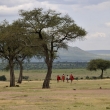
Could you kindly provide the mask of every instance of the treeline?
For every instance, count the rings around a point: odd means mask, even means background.
[[[53,65],[53,69],[68,69],[81,68],[86,68],[88,63],[89,62],[54,62]],[[29,63],[24,63],[23,66],[24,71],[25,70],[29,70],[42,69],[47,69],[47,67],[45,63],[43,62],[31,62]],[[0,70],[7,70],[5,69],[7,64],[5,63],[3,64],[2,62],[0,65]],[[17,70],[19,70],[19,65],[16,65],[14,69]]]

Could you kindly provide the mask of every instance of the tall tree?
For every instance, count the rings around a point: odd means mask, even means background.
[[[74,40],[78,38],[82,38],[86,35],[86,31],[82,28],[76,25],[73,19],[71,18],[67,15],[62,15],[61,13],[57,13],[57,12],[53,10],[49,10],[45,11],[41,8],[37,8],[39,9],[35,9],[28,11],[22,10],[20,11],[20,15],[26,24],[28,24],[29,33],[33,33],[36,34],[37,38],[42,41],[44,41],[41,44],[41,48],[43,51],[44,58],[45,62],[47,65],[47,73],[44,81],[43,84],[42,88],[50,88],[49,84],[50,82],[52,71],[52,66],[53,62],[57,55],[57,52],[59,48],[66,48],[67,50],[67,42],[70,41]]]
[[[24,40],[26,36],[27,35],[23,33],[26,31],[25,28],[23,28],[21,24],[17,22],[12,22],[14,23],[10,24],[6,21],[5,21],[1,23],[0,26],[0,56],[6,59],[7,59],[8,63],[9,63],[10,73],[10,87],[11,87],[15,86],[15,82],[14,67],[14,62],[16,55],[18,55],[20,51],[22,51],[25,46],[21,40],[22,39]]]
[[[101,59],[95,59],[91,60],[88,64],[87,69],[91,71],[95,71],[99,69],[101,70],[101,74],[100,77],[102,80],[103,76],[103,71],[109,68],[110,68],[110,61]]]

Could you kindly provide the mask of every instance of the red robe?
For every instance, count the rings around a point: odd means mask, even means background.
[[[70,75],[70,80],[74,80],[74,79],[73,75]]]
[[[60,76],[58,74],[57,77],[57,81],[61,80]]]
[[[65,76],[63,74],[62,77],[63,83],[65,79]]]

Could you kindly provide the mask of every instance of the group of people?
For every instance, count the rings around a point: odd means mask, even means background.
[[[58,74],[57,77],[57,81],[58,83],[60,79],[61,80],[64,82],[66,78],[67,83],[68,83],[70,79],[71,82],[71,84],[74,79],[73,75],[71,74],[70,76],[68,75],[65,77],[64,73],[61,78]]]

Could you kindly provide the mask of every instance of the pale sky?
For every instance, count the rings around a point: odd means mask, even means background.
[[[110,0],[0,0],[0,23],[5,19],[10,22],[19,18],[19,10],[23,9],[26,10],[30,10],[35,8],[52,9],[62,13],[63,14],[67,14],[74,20],[77,25],[85,29],[87,32],[88,33],[83,41],[76,40],[75,42],[69,43],[69,45],[75,47],[75,46],[78,47],[83,50],[110,50]]]

